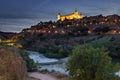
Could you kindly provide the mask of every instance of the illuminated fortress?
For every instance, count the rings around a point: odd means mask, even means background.
[[[77,10],[75,10],[74,13],[65,15],[60,15],[62,14],[58,13],[57,20],[64,21],[65,19],[69,20],[74,19],[82,19],[83,17],[83,15],[81,13],[80,16]]]

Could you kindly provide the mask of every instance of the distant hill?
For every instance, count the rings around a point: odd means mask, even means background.
[[[0,30],[0,38],[1,40],[5,40],[10,38],[17,34],[18,33],[6,32],[1,32]]]

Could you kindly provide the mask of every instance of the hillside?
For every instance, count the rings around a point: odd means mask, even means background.
[[[94,41],[92,40],[98,39],[104,36],[109,35],[110,38],[115,37],[115,40],[119,41],[120,27],[120,16],[118,15],[110,15],[106,16],[98,15],[96,16],[83,17],[83,19],[78,20],[80,19],[67,20],[67,19],[63,21],[51,22],[53,21],[45,22],[40,22],[37,24],[30,27],[32,28],[28,28],[24,29],[19,33],[15,35],[7,41],[16,43],[17,44],[21,44],[22,46],[22,48],[29,50],[37,51],[45,54],[45,56],[50,57],[60,58],[68,56],[71,52],[72,48],[76,45],[81,44],[87,42]]]
[[[18,33],[6,32],[1,32],[0,30],[0,40],[5,40],[10,38],[17,34]]]

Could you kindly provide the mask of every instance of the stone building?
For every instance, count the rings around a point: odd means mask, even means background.
[[[62,15],[59,13],[58,12],[57,20],[64,21],[65,19],[69,20],[74,19],[82,19],[83,17],[83,15],[81,13],[80,16],[77,10],[75,10],[72,14]]]

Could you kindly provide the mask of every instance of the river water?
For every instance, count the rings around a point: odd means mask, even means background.
[[[52,71],[56,71],[66,75],[68,75],[68,72],[66,70],[66,66],[65,65],[68,60],[68,58],[59,59],[49,58],[45,57],[43,54],[36,52],[32,51],[28,51],[30,55],[29,56],[30,58],[34,60],[34,62],[39,64],[41,64],[37,66],[40,67],[39,70],[45,70]],[[119,71],[115,73],[116,75],[120,76],[120,71]]]
[[[32,51],[28,51],[29,55],[30,53],[29,57],[34,60],[35,63],[40,64],[38,66],[39,70],[45,70],[52,71],[56,71],[66,75],[69,73],[66,71],[66,66],[65,65],[68,59],[68,58],[59,59],[49,58],[45,57],[43,54],[36,52]]]

